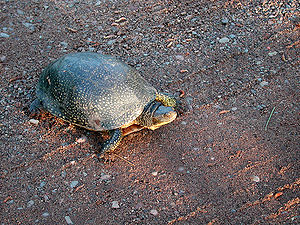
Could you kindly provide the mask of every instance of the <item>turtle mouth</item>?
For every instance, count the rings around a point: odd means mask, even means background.
[[[171,111],[162,115],[161,115],[153,120],[153,125],[149,127],[149,129],[154,130],[158,128],[175,120],[177,116],[177,114],[174,110],[172,111]]]
[[[171,122],[175,120],[177,116],[177,113],[175,111],[171,111],[169,114],[171,115],[167,118],[169,118],[169,122]]]

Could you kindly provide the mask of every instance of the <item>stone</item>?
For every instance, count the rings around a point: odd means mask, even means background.
[[[66,219],[67,224],[73,224],[73,223],[70,217],[69,216],[65,216],[65,221]]]
[[[47,212],[46,212],[41,215],[44,217],[48,217],[50,214]]]
[[[29,121],[31,124],[38,125],[39,121],[39,120],[34,119],[30,119]]]
[[[158,174],[158,172],[154,171],[156,172],[152,172],[153,177],[154,176],[157,176]]]
[[[75,188],[77,186],[79,182],[77,181],[72,181],[70,184],[70,185],[71,188]]]
[[[263,87],[268,85],[269,83],[266,81],[262,81],[261,83],[260,81],[260,86]]]
[[[9,38],[10,36],[10,35],[3,32],[1,32],[0,35],[0,37],[5,38]]]
[[[229,23],[229,20],[227,18],[223,18],[221,21],[223,25],[225,25]]]
[[[120,208],[118,201],[113,201],[112,204],[112,208],[116,209]]]
[[[229,38],[225,37],[224,37],[220,39],[219,38],[219,43],[225,43],[229,42]]]
[[[277,52],[275,51],[273,52],[269,52],[268,54],[269,56],[273,56],[277,55]]]
[[[151,211],[150,209],[150,214],[154,215],[154,216],[158,215],[158,211],[154,209],[152,209]]]
[[[251,179],[255,182],[260,182],[260,178],[257,176],[253,176],[255,175],[251,176]]]
[[[31,201],[28,201],[27,206],[29,208],[34,205],[34,201],[33,200],[29,200]]]

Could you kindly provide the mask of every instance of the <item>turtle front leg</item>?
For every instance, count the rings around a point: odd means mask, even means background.
[[[42,107],[42,103],[41,102],[37,97],[31,104],[29,108],[29,109],[31,116],[33,116],[37,114],[39,114],[40,110],[40,108]]]
[[[104,142],[102,146],[100,151],[97,154],[98,158],[99,157],[105,153],[107,152],[111,152],[115,150],[120,143],[123,136],[121,129],[116,129],[109,131],[111,136],[110,137],[107,141]]]

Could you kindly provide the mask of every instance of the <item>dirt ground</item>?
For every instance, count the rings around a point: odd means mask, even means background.
[[[299,37],[300,17],[298,1],[254,0],[203,1],[191,0],[179,1],[129,0],[7,1],[1,0],[0,61],[1,80],[0,145],[1,151],[0,216],[1,224],[215,224],[299,224],[299,170]],[[145,78],[156,88],[165,92],[184,96],[188,111],[171,123],[154,131],[145,130],[126,137],[112,156],[112,161],[100,162],[92,156],[103,140],[100,134],[73,126],[44,112],[36,118],[35,124],[30,121],[28,106],[35,97],[35,87],[41,70],[53,60],[67,53],[78,51],[91,51],[114,55],[138,69]]]

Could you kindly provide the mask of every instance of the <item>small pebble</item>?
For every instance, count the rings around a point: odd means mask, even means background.
[[[107,180],[111,178],[111,175],[105,174],[101,176],[100,179],[100,180],[104,181],[102,180]]]
[[[184,172],[184,166],[183,168],[182,166],[178,168],[178,171],[182,172],[183,170]]]
[[[65,177],[67,173],[65,172],[67,171],[62,171],[61,176],[64,177]]]
[[[4,55],[0,57],[0,61],[3,62],[5,61],[6,57],[6,55],[5,57]]]
[[[273,56],[277,55],[277,52],[275,51],[273,52],[269,52],[268,54],[269,56]]]
[[[156,172],[152,172],[153,177],[154,176],[157,176],[158,174],[158,172],[154,171]]]
[[[17,13],[20,15],[24,15],[24,12],[22,10],[18,9],[17,8]]]
[[[232,111],[236,111],[237,109],[237,107],[235,107],[231,108]]]
[[[0,37],[5,38],[9,38],[10,36],[11,35],[1,32],[0,35]]]
[[[63,48],[67,48],[68,47],[68,43],[66,42],[60,42],[60,44],[61,44]]]
[[[253,175],[252,177],[251,175],[251,179],[255,182],[260,182],[260,178],[257,176]]]
[[[229,42],[229,38],[225,37],[224,37],[220,39],[219,38],[219,43],[225,43]]]
[[[83,136],[79,138],[75,141],[78,143],[83,143],[87,141],[87,137],[85,136]]]
[[[114,38],[113,40],[109,40],[107,43],[107,45],[113,45],[116,41]]]
[[[29,122],[35,125],[38,125],[39,121],[39,120],[34,119],[30,119]]]
[[[269,83],[265,81],[262,81],[260,84],[261,87],[267,86]]]
[[[149,211],[151,212],[150,213],[155,216],[158,215],[158,211],[154,209],[153,209]]]
[[[41,188],[45,186],[46,184],[45,180],[44,182],[43,180],[40,184],[40,186]]]
[[[67,224],[73,224],[73,223],[70,217],[69,216],[65,216],[65,221],[66,219]]]
[[[35,25],[31,23],[25,22],[21,23],[31,31],[33,31],[31,32],[35,31]]]
[[[182,125],[186,125],[188,123],[184,121],[181,122]]]
[[[256,94],[256,90],[252,89],[249,91],[253,94]]]
[[[34,201],[33,200],[29,200],[31,201],[28,201],[27,206],[28,208],[34,205]]]
[[[228,24],[229,20],[227,18],[223,18],[221,21],[223,25],[224,25]]]
[[[70,184],[70,185],[71,188],[75,188],[77,186],[79,182],[77,181],[72,181]]]
[[[46,195],[44,195],[44,200],[47,201],[49,200],[49,197]]]
[[[177,55],[174,57],[178,60],[184,60],[184,56],[181,55]]]
[[[50,213],[46,212],[41,215],[44,217],[48,217],[50,215],[48,214]]]
[[[120,208],[118,201],[113,201],[112,204],[112,208],[116,209]]]
[[[257,109],[262,110],[267,107],[265,106],[267,105],[262,104],[260,105],[259,106],[258,104]]]

